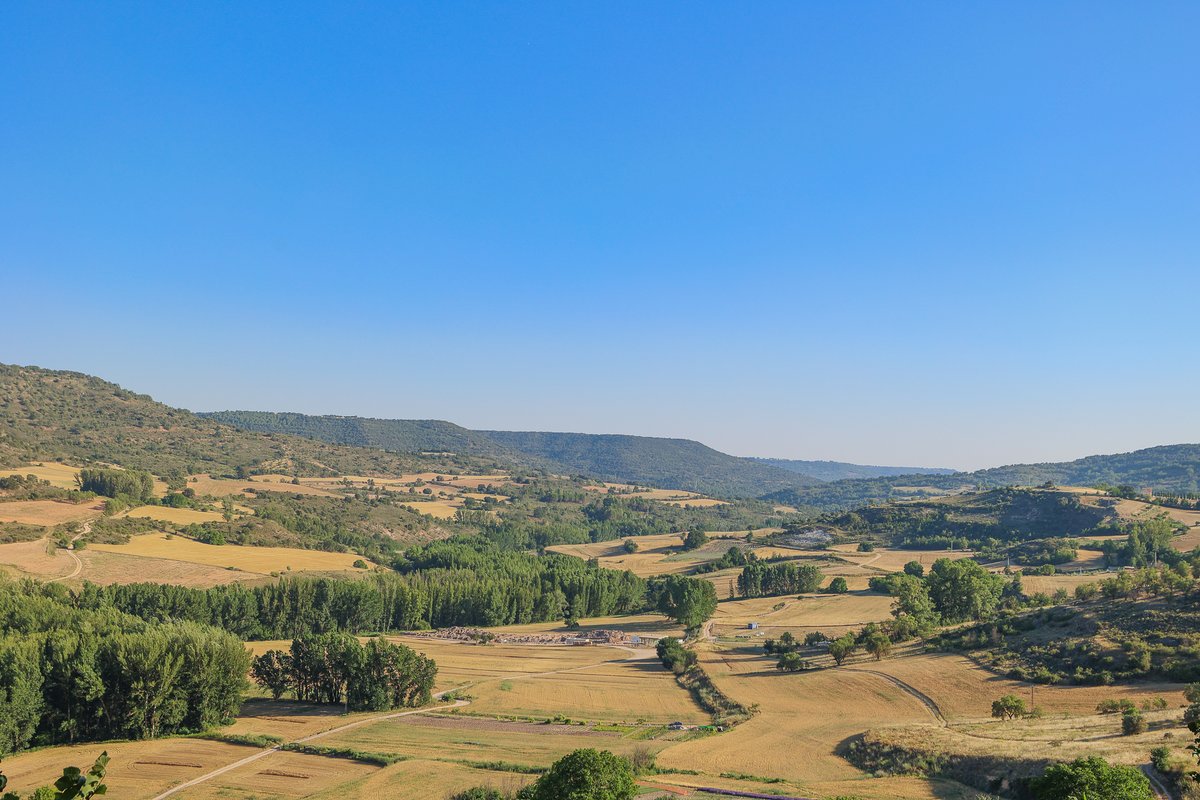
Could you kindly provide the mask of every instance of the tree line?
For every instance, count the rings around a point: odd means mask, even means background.
[[[339,631],[359,633],[455,626],[493,626],[630,613],[647,609],[647,582],[629,573],[603,569],[576,558],[552,554],[544,557],[505,551],[479,537],[443,541],[410,550],[399,564],[401,573],[377,573],[360,580],[288,577],[271,584],[249,587],[238,584],[201,589],[159,584],[137,584],[103,587],[84,585],[75,602],[88,609],[107,605],[151,621],[189,620],[222,628],[246,640],[294,639],[306,634]]]
[[[289,691],[297,700],[318,703],[342,704],[349,711],[373,711],[422,705],[431,699],[437,667],[434,661],[405,646],[374,637],[362,645],[353,635],[340,632],[305,635],[293,641],[289,651],[271,650],[253,659],[251,673],[257,683],[269,691],[276,701]]]
[[[76,597],[61,586],[0,581],[0,698],[5,711],[0,717],[0,753],[17,751],[30,746],[114,739],[136,739],[203,730],[235,715],[245,688],[249,657],[241,641],[231,633],[188,621],[151,622],[128,615],[109,605],[79,608]]]

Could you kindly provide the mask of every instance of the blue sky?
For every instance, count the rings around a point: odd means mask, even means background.
[[[1200,438],[1197,291],[1200,275],[1200,7],[1193,3],[508,3],[12,3],[0,8],[0,258],[6,326],[0,361],[88,371],[190,409],[244,408],[449,419],[471,427],[616,432],[691,437],[736,454],[966,467],[1066,458]]]

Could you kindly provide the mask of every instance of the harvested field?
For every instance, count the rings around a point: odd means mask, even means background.
[[[94,519],[103,513],[103,501],[93,501],[77,504],[64,501],[48,500],[0,501],[0,522],[16,522],[50,527],[68,522]]]
[[[80,468],[54,462],[37,463],[10,469],[0,470],[0,477],[19,475],[23,476],[32,474],[39,479],[47,481],[53,486],[66,489],[78,489],[76,478]]]
[[[75,562],[68,553],[60,548],[51,556],[48,551],[48,543],[45,539],[7,544],[0,544],[0,565],[9,568],[9,572],[19,577],[34,577],[44,579],[61,578],[71,573],[75,567]]]
[[[776,636],[787,629],[799,637],[811,630],[833,633],[840,633],[852,628],[856,630],[866,623],[890,618],[893,598],[867,591],[855,591],[838,595],[829,594],[760,598],[721,602],[713,618],[714,630],[718,635],[749,634],[748,626],[752,621],[760,625],[753,635]]]
[[[194,489],[197,495],[218,497],[237,496],[249,497],[254,493],[243,491],[248,487],[261,491],[272,491],[296,494],[327,496],[340,496],[341,493],[306,483],[292,484],[291,478],[284,476],[255,476],[245,479],[236,479],[214,478],[208,475],[194,475],[187,478],[187,487]]]
[[[132,537],[127,544],[92,544],[89,549],[97,551],[181,561],[219,567],[240,569],[245,572],[264,574],[287,571],[319,571],[352,569],[354,562],[361,557],[351,553],[331,553],[322,551],[272,547],[247,547],[232,545],[208,545],[179,536],[169,538],[164,533],[151,533]]]
[[[213,511],[202,511],[184,508],[175,508],[167,506],[140,506],[127,512],[122,516],[153,519],[181,525],[198,524],[209,522],[221,522],[224,518],[222,513]]]
[[[265,579],[262,574],[191,562],[100,551],[93,546],[75,553],[84,565],[78,581],[86,580],[101,585],[149,582],[174,584],[197,588],[244,582],[258,582]]]
[[[533,780],[535,776],[524,775],[473,768],[465,765],[425,759],[414,759],[392,765],[368,776],[315,796],[313,800],[379,800],[383,798],[402,798],[406,800],[443,800],[453,792],[480,785],[494,787],[511,793]]]
[[[354,748],[367,751],[401,753],[421,758],[476,761],[498,761],[533,766],[547,766],[558,758],[576,749],[590,747],[628,753],[641,743],[626,739],[615,733],[595,732],[584,726],[501,721],[448,714],[439,716],[416,715],[362,725],[321,739],[323,745]]]
[[[106,782],[109,787],[108,796],[125,800],[146,800],[173,786],[256,752],[255,748],[198,739],[176,738],[156,740],[52,747],[5,757],[3,767],[10,780],[9,789],[25,790],[52,783],[61,776],[64,766],[73,765],[86,770],[100,753],[106,750],[111,758]],[[194,797],[189,793],[180,797]]]
[[[182,800],[204,800],[222,798],[306,798],[367,777],[379,771],[379,767],[346,759],[287,752],[276,752],[251,763],[214,777],[177,795]]]
[[[457,509],[462,506],[461,501],[420,501],[415,500],[405,505],[416,513],[429,515],[441,519],[450,519],[455,517]]]
[[[857,552],[857,545],[848,544],[830,546],[829,551],[857,565],[881,572],[901,572],[905,563],[912,561],[920,562],[927,570],[936,561],[943,558],[958,559],[967,558],[973,555],[973,551],[965,550],[917,550],[886,548],[877,548],[873,551],[863,553]]]
[[[701,662],[719,688],[743,704],[759,703],[760,714],[722,735],[681,743],[665,749],[657,758],[661,767],[703,770],[707,774],[733,772],[788,779],[801,784],[818,797],[831,794],[831,786],[853,781],[855,797],[933,797],[932,793],[902,794],[888,784],[892,779],[869,779],[834,752],[840,742],[887,719],[898,724],[930,721],[931,715],[923,704],[893,684],[870,675],[842,670],[822,670],[785,676],[776,672],[769,661],[738,648],[700,648]],[[839,698],[854,698],[854,702],[839,702]],[[907,780],[905,792],[915,787]]]
[[[677,720],[689,724],[708,724],[711,718],[675,680],[650,653],[647,658],[614,661],[561,673],[514,680],[493,680],[473,687],[468,691],[475,697],[468,712],[550,718],[561,715],[571,719],[620,723],[636,723],[640,721],[663,725]],[[625,654],[609,649],[613,657],[622,658]]]
[[[1058,574],[1047,576],[1022,574],[1022,585],[1026,594],[1043,593],[1051,595],[1060,588],[1064,589],[1073,595],[1075,587],[1080,585],[1097,582],[1107,577],[1105,573],[1091,574]]]

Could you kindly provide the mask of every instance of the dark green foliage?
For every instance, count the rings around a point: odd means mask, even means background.
[[[145,738],[209,728],[234,715],[239,707],[250,659],[241,641],[225,631],[189,622],[152,623],[121,613],[105,603],[90,609],[78,606],[76,598],[60,586],[0,583],[0,697],[5,697],[7,713],[0,717],[0,752],[9,752],[37,744],[125,738]]]
[[[151,620],[186,619],[218,626],[248,640],[299,638],[302,634],[335,631],[357,633],[453,626],[492,626],[556,620],[572,609],[577,617],[608,616],[646,609],[646,582],[630,573],[603,569],[576,558],[552,554],[540,558],[530,554],[503,551],[484,539],[450,539],[410,550],[396,563],[402,574],[374,573],[355,580],[287,578],[268,585],[249,587],[236,584],[201,590],[155,584],[139,584],[89,588],[83,598],[88,602],[109,603],[126,612]]]
[[[911,576],[919,578],[923,577],[925,570],[922,563],[914,560],[906,563],[903,568],[904,573]]]
[[[810,669],[810,664],[796,652],[787,652],[780,656],[776,666],[777,669],[783,672],[795,672]]]
[[[1122,731],[1123,735],[1134,735],[1143,733],[1147,730],[1148,724],[1143,714],[1135,710],[1131,710],[1125,712],[1122,716]]]
[[[692,527],[687,532],[684,538],[682,548],[685,551],[694,550],[704,546],[708,542],[708,538],[703,529],[696,527]]]
[[[847,633],[830,643],[829,652],[836,664],[840,666],[858,647],[858,643],[853,633]]]
[[[940,559],[935,562],[926,579],[930,598],[945,622],[986,619],[994,614],[999,602],[1004,583],[1003,578],[989,572],[976,562],[969,559],[952,560]]]
[[[681,673],[696,664],[697,658],[696,653],[685,648],[679,640],[671,637],[665,637],[656,643],[656,652],[664,668],[669,669],[677,674]]]
[[[1140,800],[1151,800],[1154,796],[1148,778],[1135,767],[1108,764],[1103,758],[1091,757],[1066,764],[1056,764],[1048,767],[1043,775],[1030,781],[1030,788],[1036,800]]]
[[[746,564],[737,580],[738,594],[744,597],[758,597],[817,592],[821,584],[822,576],[819,568],[811,564],[801,564],[794,561],[771,563],[760,561],[753,561]]]
[[[902,475],[947,475],[954,474],[956,470],[940,468],[900,467],[864,465],[832,461],[757,458],[753,460],[784,469],[821,481],[830,482],[854,479],[865,479],[887,477]]]
[[[256,681],[278,698],[285,691],[291,691],[297,700],[320,703],[343,704],[349,710],[374,711],[420,705],[429,701],[438,668],[433,661],[405,646],[374,638],[361,645],[351,634],[335,632],[322,634],[308,634],[292,641],[290,653],[272,650],[254,659],[252,673]]]
[[[649,595],[657,609],[689,629],[697,628],[710,618],[716,610],[717,600],[715,587],[710,581],[678,575],[670,575],[663,578],[652,581],[649,588]]]
[[[1004,696],[992,702],[991,712],[991,716],[1003,720],[1007,720],[1014,719],[1025,716],[1027,712],[1026,706],[1023,699],[1015,695],[1010,694]]]
[[[448,800],[511,800],[511,795],[492,787],[474,787],[463,791],[455,793],[449,796]]]
[[[80,470],[77,480],[82,490],[111,498],[128,497],[133,504],[143,504],[151,501],[154,496],[153,492],[154,486],[153,478],[149,473],[134,470],[101,469],[85,468]]]
[[[848,593],[848,584],[845,578],[840,576],[837,576],[832,579],[827,589],[828,592],[836,594]]]
[[[573,752],[555,762],[529,789],[521,793],[521,797],[531,800],[630,800],[638,793],[631,767],[628,761],[609,752],[590,749],[582,749]]]

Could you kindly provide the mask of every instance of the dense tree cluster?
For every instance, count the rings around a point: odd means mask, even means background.
[[[773,563],[762,561],[750,561],[743,569],[737,580],[737,589],[740,596],[747,597],[756,597],[808,593],[817,591],[820,587],[823,575],[817,566],[810,564],[799,564],[793,561]]]
[[[146,503],[154,498],[154,478],[147,472],[132,470],[85,468],[76,477],[82,491],[88,491],[111,498],[126,497],[134,504]]]
[[[103,602],[87,609],[77,605],[76,598],[60,586],[0,582],[0,704],[7,710],[0,717],[0,753],[22,749],[31,745],[119,738],[137,739],[208,728],[236,714],[245,686],[249,657],[241,641],[228,632],[186,621],[153,623],[127,615]]]
[[[378,710],[421,705],[431,698],[437,667],[433,661],[405,646],[372,637],[363,645],[352,635],[339,632],[306,635],[294,640],[289,651],[271,650],[255,658],[252,665],[253,678],[277,699],[289,692],[298,700],[319,703],[343,704],[348,710]]]
[[[400,564],[402,574],[377,573],[360,580],[285,578],[273,584],[250,587],[235,584],[204,589],[152,584],[84,588],[79,602],[89,604],[109,603],[126,612],[150,620],[191,620],[220,627],[248,640],[297,638],[305,634],[338,631],[356,633],[466,625],[492,626],[628,613],[646,608],[646,582],[630,573],[602,569],[580,559],[552,554],[543,557],[504,551],[483,539],[443,541],[410,550]]]
[[[694,651],[686,649],[680,640],[672,637],[663,637],[656,645],[656,653],[663,666],[677,674],[681,674],[694,665],[698,658]]]
[[[714,585],[708,580],[677,575],[670,575],[663,578],[652,581],[649,588],[649,594],[655,608],[689,629],[697,628],[709,619],[717,608],[717,599]]]

